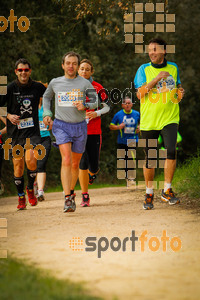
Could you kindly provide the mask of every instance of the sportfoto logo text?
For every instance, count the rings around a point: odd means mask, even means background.
[[[18,28],[21,32],[25,32],[29,29],[30,25],[30,21],[26,16],[22,16],[18,19],[17,20],[17,16],[14,15],[14,11],[12,8],[10,11],[10,15],[7,20],[6,17],[2,16],[0,16],[0,33],[6,31],[8,27],[9,22],[10,24],[10,32],[14,32],[15,28],[15,22],[17,22],[17,26]]]
[[[160,237],[153,236],[148,238],[148,230],[143,231],[139,237],[135,235],[135,230],[132,230],[131,236],[121,239],[118,237],[114,237],[110,240],[106,237],[100,237],[99,239],[96,237],[86,237],[85,242],[86,247],[84,248],[84,244],[83,240],[79,237],[73,237],[69,242],[69,246],[72,250],[77,252],[80,251],[93,252],[97,251],[97,257],[100,258],[102,257],[102,252],[106,252],[110,248],[112,251],[117,252],[119,251],[126,252],[128,247],[131,248],[131,252],[140,251],[142,252],[149,251],[155,252],[160,250],[161,251],[166,252],[170,249],[174,252],[179,252],[182,246],[182,243],[180,238],[176,236],[171,238],[167,235],[167,231],[165,230],[162,231],[162,236]],[[136,241],[138,246],[136,248]]]

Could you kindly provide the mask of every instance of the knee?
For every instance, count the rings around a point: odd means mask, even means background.
[[[36,170],[37,168],[37,161],[35,160],[31,160],[33,161],[27,161],[26,164],[28,169],[32,171]]]
[[[25,159],[26,165],[28,169],[34,171],[32,170],[36,170],[37,166],[37,160],[35,156],[34,155],[34,151],[30,150],[27,150],[26,152]]]
[[[64,157],[63,155],[62,160],[62,166],[67,167],[71,166],[71,161],[70,157],[66,157],[68,156]]]
[[[24,170],[23,165],[19,164],[15,164],[14,169],[14,176],[17,177],[22,177],[23,175]]]
[[[79,167],[79,161],[73,161],[72,164],[72,168],[74,169],[78,169]]]

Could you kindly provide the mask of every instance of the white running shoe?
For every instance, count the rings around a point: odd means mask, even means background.
[[[40,202],[45,200],[44,195],[44,191],[42,190],[38,190],[37,198],[39,202],[40,200]]]

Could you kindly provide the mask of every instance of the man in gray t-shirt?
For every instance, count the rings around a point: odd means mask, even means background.
[[[56,142],[59,146],[62,159],[61,174],[61,179],[65,197],[64,212],[74,212],[76,208],[74,188],[78,178],[79,164],[83,151],[84,153],[87,137],[87,125],[85,119],[86,109],[94,109],[98,107],[98,97],[95,90],[89,81],[77,75],[77,73],[80,63],[80,55],[74,52],[68,52],[63,56],[62,65],[64,72],[64,76],[51,80],[47,89],[43,96],[43,103],[44,111],[43,118],[45,125],[50,125],[52,116],[52,113],[50,109],[51,100],[55,95],[55,119],[53,123],[52,131],[56,139]],[[88,97],[87,102],[86,101],[86,96]]]

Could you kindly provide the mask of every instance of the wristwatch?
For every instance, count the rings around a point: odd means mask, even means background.
[[[0,132],[0,137],[2,134],[0,130]]]

